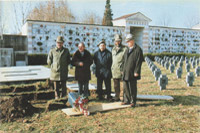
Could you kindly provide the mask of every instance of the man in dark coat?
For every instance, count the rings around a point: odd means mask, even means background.
[[[110,51],[106,49],[106,45],[104,40],[99,43],[99,50],[94,53],[94,62],[96,66],[96,70],[97,84],[97,92],[99,100],[102,100],[103,98],[103,90],[102,88],[103,80],[106,88],[107,99],[110,101],[111,99],[111,81],[112,75],[111,71],[112,59],[112,55]]]
[[[91,55],[89,51],[85,50],[85,46],[84,43],[79,43],[78,48],[78,49],[75,53],[72,58],[72,66],[73,64],[76,68],[75,69],[75,78],[78,82],[79,88],[79,94],[85,96],[83,97],[88,97],[89,95],[89,88],[88,90],[89,82],[90,78],[91,80],[91,76],[90,65],[91,65],[93,61]]]
[[[68,66],[70,63],[70,54],[68,48],[65,48],[63,47],[64,39],[62,36],[58,36],[56,42],[56,47],[50,50],[49,55],[48,53],[47,64],[51,67],[51,71],[50,80],[53,81],[54,85],[55,93],[55,99],[59,99],[61,97],[65,97],[66,95],[66,83],[68,76]],[[59,89],[62,88],[62,91],[61,96]]]
[[[128,44],[128,48],[125,53],[124,56],[124,61],[123,74],[122,78],[124,82],[124,96],[122,105],[123,104],[131,104],[132,107],[135,107],[137,98],[137,79],[138,81],[141,77],[141,69],[142,63],[144,60],[142,49],[135,43],[134,39],[132,34],[128,34],[126,37],[126,41]]]

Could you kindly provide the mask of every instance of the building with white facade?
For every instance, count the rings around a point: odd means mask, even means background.
[[[135,37],[135,42],[142,48],[144,53],[160,53],[164,52],[179,53],[181,52],[186,53],[200,53],[200,29],[174,28],[170,27],[150,26],[149,24],[152,20],[141,13],[137,11],[137,13],[130,14],[122,16],[113,20],[113,26],[109,26],[95,25],[75,23],[57,22],[38,21],[32,20],[27,20],[26,24],[22,27],[22,34],[27,36],[28,40],[28,53],[31,54],[33,53],[38,54],[47,54],[51,48],[55,47],[56,43],[56,39],[58,35],[64,36],[65,40],[64,46],[69,48],[70,52],[73,53],[78,49],[77,47],[79,42],[83,42],[86,44],[86,48],[92,53],[98,49],[97,44],[102,39],[106,39],[107,48],[111,50],[111,49],[114,44],[114,35],[117,33],[123,35],[123,41],[127,33],[132,33]]]

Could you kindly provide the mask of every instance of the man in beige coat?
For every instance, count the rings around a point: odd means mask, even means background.
[[[70,54],[68,49],[63,47],[64,39],[62,36],[58,36],[56,42],[56,47],[50,50],[50,51],[48,55],[47,64],[50,66],[51,70],[50,80],[53,81],[54,85],[55,93],[55,99],[57,99],[61,97],[65,97],[66,95],[66,83],[68,76],[68,66],[70,63]],[[61,96],[59,89],[62,88],[62,91]]]
[[[120,82],[122,78],[122,73],[123,67],[122,69],[123,63],[123,57],[125,52],[127,48],[128,47],[126,47],[121,44],[122,40],[122,37],[118,34],[116,34],[115,37],[115,45],[112,50],[112,58],[113,60],[111,69],[112,71],[113,79],[114,83],[115,95],[115,101],[120,101]]]

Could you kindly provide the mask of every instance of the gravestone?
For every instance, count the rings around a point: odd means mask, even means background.
[[[170,64],[174,63],[173,62],[173,59],[169,59]]]
[[[169,62],[167,62],[169,61],[165,62],[165,68],[168,69],[169,67]]]
[[[188,64],[189,62],[189,60],[185,60],[185,63]]]
[[[171,64],[169,68],[171,73],[175,73],[174,72],[175,67],[174,64]]]
[[[182,68],[180,67],[178,68],[177,68],[176,72],[177,78],[181,78],[182,72]]]
[[[164,68],[165,61],[163,60],[162,59],[161,64]]]
[[[194,61],[193,60],[192,56],[191,58],[190,56],[190,62]]]
[[[188,72],[190,71],[190,64],[186,64],[185,68],[187,73]]]
[[[192,64],[192,68],[195,68],[196,64],[195,60],[193,60]]]
[[[152,74],[154,71],[157,67],[153,64],[151,67]]]
[[[162,90],[166,89],[166,85],[168,84],[168,79],[166,75],[160,75],[158,83],[160,87],[160,90]]]
[[[179,67],[182,67],[183,66],[183,62],[181,60],[179,63]]]
[[[197,77],[200,76],[200,67],[198,67],[200,66],[196,67],[195,72]]]
[[[183,61],[184,60],[184,56],[180,56],[182,57],[179,59]]]
[[[156,68],[154,72],[155,80],[157,81],[159,78],[161,74],[161,70],[158,68]]]
[[[185,60],[189,60],[187,56],[186,55]]]
[[[177,62],[178,63],[176,59],[173,61],[173,63],[176,67],[177,66]]]
[[[93,75],[94,74],[96,73],[96,65],[93,63],[90,67],[90,69]]]
[[[186,78],[187,87],[188,86],[192,86],[194,81],[194,77],[193,72],[188,72]]]
[[[199,63],[199,59],[196,60],[196,64],[198,67]]]
[[[178,55],[176,58],[177,62],[179,59]]]

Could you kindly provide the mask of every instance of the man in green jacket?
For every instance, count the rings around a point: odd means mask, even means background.
[[[49,54],[48,55],[47,64],[50,66],[51,70],[50,80],[53,81],[54,85],[55,93],[55,99],[57,99],[61,97],[65,97],[66,95],[66,83],[68,76],[68,66],[70,63],[70,54],[68,49],[64,47],[63,48],[64,38],[62,36],[58,36],[56,42],[56,47],[50,50]],[[59,89],[62,88],[62,91],[61,96]]]
[[[121,44],[122,40],[122,37],[118,34],[116,34],[115,37],[115,45],[112,50],[112,58],[113,60],[111,69],[112,71],[114,85],[115,93],[115,101],[120,101],[120,82],[122,78],[122,74],[123,68],[122,69],[123,63],[123,57],[125,52],[127,48],[128,47],[126,47]]]

